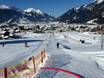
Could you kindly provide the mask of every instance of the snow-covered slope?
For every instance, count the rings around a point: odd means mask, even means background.
[[[24,11],[24,12],[31,13],[31,12],[39,14],[43,14],[41,15],[45,14],[40,10],[37,10],[33,8],[29,8],[25,10]]]
[[[79,37],[80,38],[84,36],[85,34],[88,35],[87,33],[78,34],[77,32],[68,32],[70,33],[66,32],[68,33],[55,34],[53,37],[52,35],[49,37],[47,42],[46,43],[45,49],[51,57],[50,58],[47,62],[46,67],[52,68],[56,68],[65,69],[65,70],[73,72],[81,76],[81,78],[104,78],[104,70],[103,72],[102,67],[99,67],[99,65],[103,66],[104,64],[102,60],[101,59],[103,59],[104,58],[99,59],[100,61],[99,61],[100,64],[97,63],[99,62],[95,62],[98,60],[97,58],[97,60],[92,57],[93,53],[98,54],[99,54],[104,51],[100,51],[100,48],[98,44],[97,43],[93,45],[94,44],[83,44],[79,42],[75,41],[75,40],[70,38],[70,34],[72,36],[78,35]],[[76,78],[74,77],[73,77],[65,73],[53,71],[49,70],[51,71],[46,70],[42,70],[36,78],[40,78],[44,77],[45,78],[49,78],[51,75],[51,78]],[[60,47],[58,48],[57,49],[56,45],[58,41],[60,43]],[[89,40],[91,35],[96,36],[93,34],[89,34],[88,39],[89,37]],[[91,54],[87,55],[84,54],[87,53],[91,53],[92,51],[92,56]],[[68,35],[66,36],[68,37],[64,37],[64,34]],[[93,47],[93,51],[91,50]],[[103,56],[104,54],[104,53],[102,54]],[[93,46],[95,45],[96,47]]]
[[[34,43],[28,44],[31,46],[26,48],[23,44],[17,44],[5,45],[5,47],[2,47],[0,46],[1,49],[0,50],[2,54],[1,55],[0,59],[4,65],[4,62],[10,62],[8,61],[12,60],[7,58],[12,58],[13,62],[18,62],[14,60],[16,60],[20,59],[18,57],[25,58],[21,56],[23,56],[29,54],[31,54],[30,51],[35,52],[39,51],[35,49],[37,46],[42,48],[40,49],[45,49],[45,50],[50,56],[49,60],[47,62],[46,67],[50,67],[64,69],[68,71],[70,71],[80,75],[81,76],[83,76],[80,78],[104,78],[104,69],[103,71],[104,63],[104,54],[103,52],[104,50],[101,51],[100,48],[100,44],[99,40],[100,35],[98,33],[97,35],[92,33],[92,34],[87,32],[83,33],[73,32],[65,32],[63,33],[54,33],[54,35],[52,34],[46,33],[48,34],[44,34],[44,36],[36,34],[38,35],[38,38],[45,38],[44,41],[44,45],[38,45],[41,43]],[[35,78],[69,78],[73,78],[73,77],[67,74],[60,72],[53,71],[41,70]],[[85,40],[91,40],[90,43],[83,43],[83,44],[78,41],[77,42],[77,38],[82,39],[84,37]],[[59,48],[56,47],[58,41],[60,43]],[[29,34],[34,37],[35,34],[28,33],[27,35]],[[15,53],[18,56],[15,59]],[[2,58],[6,56],[9,56],[5,58]],[[10,66],[13,63],[9,63]],[[96,37],[94,40],[93,37]],[[93,39],[94,41],[94,42],[92,41]],[[32,46],[32,50],[31,48]],[[4,60],[6,61],[3,61]]]
[[[0,8],[1,9],[10,9],[10,7],[5,5],[1,5]]]

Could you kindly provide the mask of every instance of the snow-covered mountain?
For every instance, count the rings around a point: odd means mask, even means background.
[[[32,8],[27,9],[24,11],[14,7],[10,7],[5,5],[1,5],[0,8],[0,23],[6,23],[4,22],[9,23],[22,23],[26,22],[24,23],[38,22],[46,22],[53,21],[54,18],[47,14],[40,11],[41,10],[36,10]]]
[[[1,9],[10,9],[10,7],[5,5],[1,5],[0,8]]]
[[[43,21],[48,22],[49,21],[53,21],[54,17],[51,16],[45,13],[40,10],[37,10],[33,8],[29,8],[23,11],[27,14],[27,15],[32,17],[35,18],[36,21],[40,20],[38,21]]]
[[[31,13],[35,13],[43,15],[44,14],[41,10],[37,10],[33,8],[29,8],[25,10],[24,11],[24,12]]]
[[[97,19],[96,20],[92,22],[100,23],[104,23],[104,0],[97,0],[93,2],[88,5],[83,5],[79,7],[76,7],[71,9],[61,16],[57,18],[57,20],[65,22],[76,23],[85,23],[91,20]]]
[[[93,0],[96,1],[98,3],[100,3],[104,1],[104,0]]]

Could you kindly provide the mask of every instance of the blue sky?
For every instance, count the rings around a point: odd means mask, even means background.
[[[52,15],[57,16],[55,17],[59,16],[69,10],[70,8],[84,4],[87,4],[91,2],[93,0],[0,0],[0,5],[5,4],[5,5],[14,6],[20,9],[24,9],[22,10],[29,8],[33,8],[42,10],[42,11]]]

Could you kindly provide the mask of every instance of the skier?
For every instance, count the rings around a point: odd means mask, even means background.
[[[57,44],[57,48],[59,48],[60,43],[58,41]]]

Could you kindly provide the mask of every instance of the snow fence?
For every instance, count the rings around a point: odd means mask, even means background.
[[[2,69],[0,69],[0,78],[34,78],[34,77],[38,72],[39,69],[43,66],[44,66],[46,60],[48,55],[47,54],[43,49],[37,56],[33,56],[29,58],[26,60],[25,60],[20,64],[18,64],[14,66],[6,67]]]

